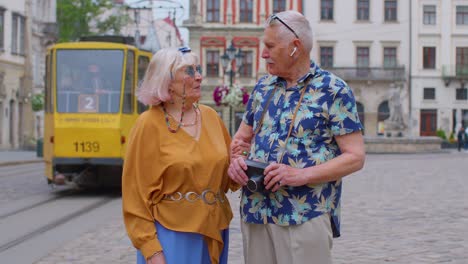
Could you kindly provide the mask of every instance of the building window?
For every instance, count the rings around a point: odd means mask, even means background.
[[[363,67],[369,67],[369,47],[357,47],[357,66],[362,68]]]
[[[357,47],[356,53],[357,59],[356,57],[357,63],[357,76],[362,77],[368,77],[370,72],[369,65],[369,47]]]
[[[423,99],[428,100],[435,100],[435,88],[424,88],[423,93]]]
[[[321,0],[321,20],[333,20],[333,0]]]
[[[434,5],[424,5],[423,8],[423,24],[426,25],[435,25],[436,23],[436,6]]]
[[[456,91],[456,100],[468,100],[468,92],[467,94],[468,89],[466,88],[457,88]]]
[[[0,8],[0,51],[4,49],[4,31],[5,27],[4,18],[4,13],[5,9],[1,7]]]
[[[207,60],[206,68],[207,68],[206,72],[206,76],[209,77],[219,77],[219,51],[215,50],[217,51],[207,51]]]
[[[273,3],[273,13],[278,13],[286,10],[286,0],[274,0]]]
[[[398,66],[397,65],[397,49],[394,47],[388,47],[384,48],[384,65],[382,65],[386,68],[390,68]]]
[[[220,22],[220,0],[207,0],[207,12],[206,16],[207,18],[207,22]]]
[[[434,47],[423,47],[423,68],[426,69],[435,69],[436,60],[435,58],[436,52],[436,48]]]
[[[251,51],[243,51],[242,67],[240,69],[239,73],[240,77],[252,77],[253,67],[253,52]]]
[[[359,119],[364,129],[363,132],[364,135],[365,133],[364,134],[365,129],[365,114],[364,105],[362,103],[358,102],[356,102],[356,105]]]
[[[456,9],[456,24],[459,25],[468,25],[468,6],[457,6]]]
[[[369,19],[369,0],[357,0],[357,20],[364,21],[368,21]]]
[[[459,76],[463,76],[468,77],[468,47],[457,47],[456,50],[456,75]]]
[[[23,55],[25,54],[24,38],[25,36],[25,17],[15,13],[13,13],[12,16],[12,33],[11,52],[12,54]]]
[[[320,47],[320,63],[323,68],[332,68],[333,66],[333,47]]]
[[[239,10],[240,14],[240,22],[244,22],[249,23],[253,22],[253,1],[245,0],[240,0],[240,6]]]
[[[397,0],[385,0],[385,11],[384,9],[385,17],[385,21],[397,21]]]

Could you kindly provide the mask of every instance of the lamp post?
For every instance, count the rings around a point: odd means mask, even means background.
[[[226,49],[224,54],[221,56],[221,60],[222,66],[224,70],[224,73],[229,73],[230,82],[229,89],[230,92],[233,92],[233,79],[236,73],[234,66],[234,64],[238,72],[241,67],[242,67],[243,61],[243,56],[241,48],[239,48],[236,54],[236,49],[233,44],[232,41],[230,45],[227,49]],[[232,105],[229,105],[229,131],[231,135],[233,134],[232,123]]]

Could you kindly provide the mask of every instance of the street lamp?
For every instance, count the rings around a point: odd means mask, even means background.
[[[240,47],[237,52],[232,42],[231,42],[230,46],[226,49],[224,54],[221,57],[221,61],[224,71],[224,73],[229,73],[230,82],[229,89],[230,92],[233,92],[233,79],[236,73],[234,69],[234,63],[235,61],[235,66],[238,72],[242,66],[243,62],[243,52]],[[229,131],[231,135],[233,134],[232,127],[232,105],[229,105]]]

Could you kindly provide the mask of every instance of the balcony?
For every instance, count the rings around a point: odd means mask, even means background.
[[[450,82],[454,80],[458,81],[462,83],[467,83],[468,81],[468,64],[461,64],[457,65],[443,65],[442,77],[447,87],[450,83]]]
[[[387,81],[391,82],[398,81],[405,81],[406,79],[404,66],[400,66],[398,67],[364,67],[335,67],[327,69],[346,81]]]

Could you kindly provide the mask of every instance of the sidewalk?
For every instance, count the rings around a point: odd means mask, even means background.
[[[333,241],[333,256],[335,264],[356,263],[364,264],[387,263],[403,264],[408,263],[442,263],[465,264],[468,257],[468,233],[466,227],[468,223],[468,207],[465,165],[468,158],[468,151],[458,152],[455,148],[445,153],[367,155],[365,167],[355,175],[345,179],[342,206],[342,237]],[[123,264],[135,262],[135,251],[126,234],[119,207],[110,221],[93,229],[66,243],[61,247],[45,256],[34,264],[49,264],[68,263],[79,264],[112,263]],[[243,259],[239,212],[239,192],[227,194],[235,217],[231,223],[229,264],[243,264]],[[0,163],[17,159],[40,161],[33,152],[0,152]]]
[[[0,166],[6,166],[18,164],[29,163],[36,163],[44,161],[41,157],[37,157],[35,151],[7,150],[0,150]]]

